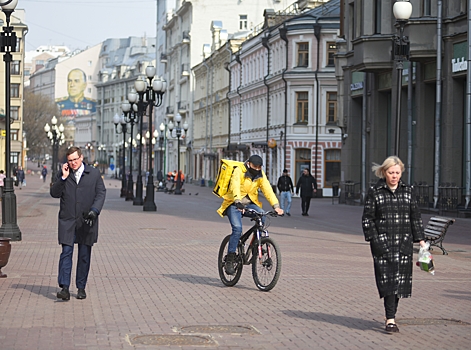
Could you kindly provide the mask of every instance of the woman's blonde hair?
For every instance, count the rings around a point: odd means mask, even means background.
[[[405,168],[403,162],[396,156],[391,156],[387,158],[386,158],[382,164],[382,165],[377,164],[373,162],[372,170],[377,177],[380,178],[385,178],[385,173],[389,168],[393,166],[398,165],[401,167],[401,170],[403,173]]]

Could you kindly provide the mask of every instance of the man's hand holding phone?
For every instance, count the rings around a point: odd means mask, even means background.
[[[69,167],[68,163],[64,163],[62,166],[62,179],[64,179],[65,180],[69,175],[70,170]]]

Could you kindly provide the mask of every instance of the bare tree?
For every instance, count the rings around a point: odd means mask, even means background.
[[[27,145],[29,149],[28,155],[39,157],[45,153],[49,153],[48,149],[52,146],[44,130],[45,123],[51,123],[51,117],[56,116],[59,120],[60,113],[56,103],[49,97],[44,95],[32,93],[30,89],[24,89],[24,103],[23,118],[24,122],[23,129],[26,134],[27,141]]]

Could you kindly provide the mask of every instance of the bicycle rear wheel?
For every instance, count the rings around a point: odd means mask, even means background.
[[[269,237],[262,237],[261,242],[262,256],[260,260],[257,243],[255,245],[253,250],[252,267],[252,273],[255,284],[261,291],[268,291],[274,288],[280,276],[282,264],[280,250],[276,242]]]
[[[225,268],[227,253],[228,255],[228,250],[230,235],[227,235],[223,240],[220,247],[218,257],[218,266],[219,274],[220,278],[224,285],[229,286],[234,286],[239,280],[241,276],[243,265],[241,262],[239,254],[237,255],[236,262],[233,264],[237,264],[236,268],[236,273],[233,275],[228,275]]]

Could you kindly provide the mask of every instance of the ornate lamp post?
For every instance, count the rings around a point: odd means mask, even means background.
[[[181,188],[180,167],[180,139],[182,135],[182,133],[186,131],[188,129],[188,125],[186,122],[183,124],[183,128],[180,127],[180,123],[182,119],[181,115],[178,112],[174,119],[177,124],[175,130],[177,138],[177,183],[176,188],[174,194],[177,195],[182,195]],[[169,130],[172,132],[175,126],[172,121],[168,125]]]
[[[4,188],[2,196],[2,225],[0,229],[0,237],[4,237],[9,238],[13,241],[21,241],[21,232],[17,224],[17,209],[16,196],[14,192],[13,181],[11,174],[11,138],[10,119],[11,106],[10,102],[11,94],[11,85],[10,74],[12,58],[11,52],[16,52],[17,38],[12,26],[10,26],[10,18],[16,7],[18,0],[5,0],[0,2],[0,5],[6,17],[6,25],[1,33],[0,42],[0,52],[4,53],[5,71],[5,171]]]
[[[140,76],[135,82],[134,86],[138,96],[137,105],[138,103],[139,127],[139,132],[136,136],[139,142],[139,151],[138,172],[136,184],[136,195],[133,202],[133,205],[144,205],[143,194],[142,169],[142,145],[141,138],[143,135],[143,118],[147,104],[147,102],[144,97],[146,86],[146,82]]]
[[[126,201],[134,200],[133,189],[134,186],[133,181],[132,170],[133,166],[132,159],[132,151],[133,145],[132,143],[133,127],[136,122],[138,117],[137,112],[137,105],[135,104],[137,100],[137,94],[133,88],[128,94],[128,102],[123,103],[121,107],[123,111],[124,115],[124,121],[131,124],[131,128],[130,132],[131,138],[129,154],[129,167],[130,171],[128,180],[127,184]]]
[[[146,88],[146,81],[139,79],[135,82],[136,89],[139,93],[142,101],[142,107],[146,108],[149,107],[149,125],[148,130],[152,131],[152,116],[153,106],[157,107],[161,106],[166,88],[166,82],[159,77],[155,77],[156,69],[152,66],[148,66],[146,69],[146,75],[149,81]],[[154,185],[152,161],[152,157],[149,157],[148,166],[148,179],[146,187],[146,198],[143,209],[145,211],[156,211],[157,208],[154,202],[154,195],[155,189]],[[152,146],[152,138],[149,137],[149,150]],[[146,97],[144,102],[144,92]]]
[[[393,13],[399,26],[399,35],[394,36],[393,41],[393,58],[396,63],[397,76],[396,117],[396,124],[394,154],[399,157],[400,139],[400,130],[401,108],[402,79],[403,63],[404,60],[409,60],[409,55],[410,43],[408,37],[404,36],[404,27],[412,13],[412,6],[409,1],[396,1],[393,6]]]
[[[126,139],[127,123],[126,123],[124,115],[120,116],[117,113],[113,118],[113,122],[115,125],[115,130],[117,134],[123,134],[123,144],[121,166],[122,171],[121,172],[122,181],[121,182],[121,190],[120,197],[126,197],[126,187],[125,164],[125,151]],[[118,131],[118,125],[121,125],[121,132]],[[126,108],[122,108],[123,112],[127,107],[124,107]],[[128,104],[130,103],[126,102],[124,103]]]
[[[47,122],[44,127],[44,131],[45,131],[53,146],[52,159],[51,185],[55,180],[58,167],[58,149],[59,145],[63,143],[64,139],[64,128],[63,124],[57,125],[58,120],[54,115],[51,120],[51,127]]]

